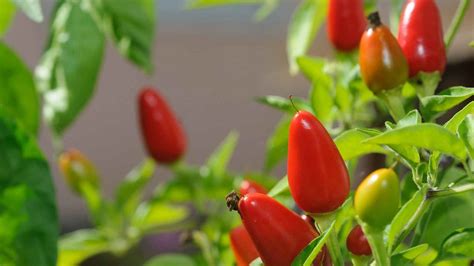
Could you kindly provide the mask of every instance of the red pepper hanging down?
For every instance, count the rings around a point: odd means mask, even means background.
[[[249,180],[243,180],[240,186],[239,192],[241,195],[245,195],[249,193],[259,193],[266,194],[267,192],[267,190],[262,186],[256,182]]]
[[[368,17],[370,25],[366,32],[362,36],[360,44],[359,59],[360,71],[363,79],[368,88],[373,92],[377,94],[383,91],[392,90],[405,83],[408,78],[408,64],[403,52],[396,39],[387,27],[381,23],[378,12],[373,12]]]
[[[433,72],[437,71],[444,73],[446,62],[446,52],[443,37],[443,32],[441,18],[438,8],[434,0],[407,0],[401,15],[398,34],[398,41],[408,61],[410,73],[410,78],[416,75],[420,72]]]
[[[286,266],[290,265],[296,256],[314,239],[318,236],[317,232],[299,216],[272,198],[264,194],[256,193],[251,193],[239,198],[238,194],[234,192],[227,196],[227,204],[231,210],[237,210],[241,217],[243,223],[257,249],[263,262],[267,266]],[[322,253],[320,253],[316,259],[313,265],[320,265]]]
[[[356,49],[360,42],[361,37],[366,27],[366,20],[364,14],[363,0],[330,0],[329,3],[327,21],[327,31],[328,37],[334,47],[338,50],[347,52]]]
[[[347,249],[353,254],[359,256],[370,256],[372,253],[370,246],[366,237],[360,225],[357,225],[352,229],[347,238],[346,243]]]
[[[322,124],[311,113],[304,111],[299,111],[294,117],[290,125],[288,151],[288,180],[291,193],[295,201],[300,208],[308,213],[325,213],[333,211],[343,204],[349,194],[350,186],[349,174],[342,158],[335,144]]]
[[[143,137],[149,154],[158,162],[166,164],[174,163],[182,157],[186,149],[186,139],[182,129],[174,114],[162,96],[155,90],[151,88],[144,88],[140,93],[138,98],[140,123]]]
[[[244,226],[241,225],[231,230],[230,235],[230,240],[231,248],[233,252],[237,262],[237,266],[248,266],[252,261],[256,259],[259,255],[254,244],[253,244],[252,240]]]

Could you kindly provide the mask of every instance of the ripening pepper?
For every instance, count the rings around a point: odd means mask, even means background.
[[[411,0],[407,1],[401,14],[398,35],[398,41],[408,61],[409,67],[409,74],[411,78],[421,72],[427,72],[429,73],[437,71],[443,74],[446,64],[446,53],[445,44],[443,38],[443,32],[441,18],[438,8],[434,0]]]
[[[361,220],[376,229],[382,229],[389,224],[398,211],[400,200],[400,195],[399,180],[397,174],[391,169],[387,168],[383,168],[375,171],[368,175],[361,183],[356,190],[354,198],[354,205],[355,211]]]
[[[346,240],[346,245],[348,250],[353,254],[359,256],[370,256],[372,253],[371,248],[367,239],[360,225],[356,225],[351,231],[348,236]]]
[[[230,235],[230,240],[231,248],[236,259],[237,266],[248,266],[252,261],[256,259],[259,255],[254,244],[253,244],[252,240],[244,226],[241,225],[231,230]]]
[[[376,94],[386,91],[394,89],[404,84],[408,77],[408,63],[399,44],[388,28],[382,24],[377,11],[368,15],[369,24],[368,28],[361,38],[359,56],[359,62],[361,75],[363,80],[369,89]]]
[[[245,227],[257,249],[263,262],[267,266],[286,266],[290,265],[294,259],[318,234],[310,225],[294,212],[288,209],[277,201],[265,194],[257,193],[252,193],[245,195],[241,198],[234,192],[228,195],[226,199],[229,209],[238,211]],[[312,265],[320,265],[322,260],[322,251]]]
[[[94,189],[98,189],[99,185],[99,177],[98,172],[96,168],[92,162],[83,154],[79,151],[75,149],[71,149],[67,151],[60,154],[59,159],[59,168],[71,190],[80,195],[83,193],[84,186],[88,186]]]
[[[349,195],[350,185],[349,175],[345,164],[336,146],[331,137],[322,124],[311,113],[304,111],[298,111],[291,122],[289,132],[288,155],[288,180],[291,193],[297,205],[306,212],[316,214],[331,212],[341,206]]]
[[[185,152],[187,143],[185,136],[180,124],[176,118],[173,112],[163,97],[155,90],[151,88],[143,88],[138,97],[139,113],[140,125],[146,148],[148,152],[154,160],[160,163],[169,164],[176,162],[182,157]]]
[[[348,52],[356,49],[359,45],[361,37],[365,29],[367,24],[364,12],[363,0],[330,0],[329,2],[327,20],[327,32],[329,40],[336,49],[340,51]]]
[[[255,181],[247,180],[243,180],[240,185],[239,193],[242,195],[245,195],[249,193],[259,193],[266,194],[267,192],[267,190],[262,186],[256,182]]]

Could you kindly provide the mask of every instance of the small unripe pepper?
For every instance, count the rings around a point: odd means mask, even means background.
[[[265,194],[257,193],[252,193],[245,195],[241,198],[234,192],[228,195],[226,199],[229,209],[238,211],[245,227],[257,249],[264,264],[268,266],[286,266],[290,265],[294,259],[318,234],[308,223],[295,213],[288,209],[277,201]],[[320,265],[322,260],[322,251],[315,260],[314,265]]]
[[[334,47],[338,50],[347,52],[356,49],[359,45],[361,37],[366,27],[366,20],[364,14],[363,0],[330,0],[329,2],[327,20],[327,31],[328,37]]]
[[[359,59],[360,71],[363,79],[368,88],[376,94],[385,91],[394,89],[405,83],[408,77],[408,66],[407,61],[396,39],[387,27],[381,23],[378,12],[374,12],[368,16],[369,24],[368,28],[361,38],[360,46]]]
[[[372,253],[369,243],[360,225],[356,225],[351,231],[348,236],[346,240],[346,245],[348,250],[353,254],[359,256],[370,256]]]
[[[368,175],[357,188],[354,198],[354,205],[355,211],[359,218],[373,228],[382,229],[389,224],[398,211],[400,200],[400,195],[399,180],[397,174],[391,169],[383,168],[375,171]]]
[[[96,168],[92,162],[84,155],[79,151],[75,149],[72,149],[67,151],[60,154],[59,159],[59,168],[61,172],[64,176],[71,190],[80,195],[83,193],[82,188],[86,185],[96,189],[99,187],[99,176]]]
[[[245,195],[249,193],[259,193],[266,194],[267,192],[267,190],[261,185],[254,181],[250,180],[243,180],[240,185],[239,193],[242,195]]]
[[[230,235],[230,240],[231,248],[233,252],[237,262],[237,266],[247,266],[260,255],[258,253],[247,231],[243,225],[241,225],[231,230]]]
[[[408,0],[405,5],[400,18],[398,37],[398,41],[408,61],[410,73],[410,78],[416,75],[420,72],[427,72],[429,73],[437,71],[443,74],[446,64],[446,51],[443,36],[443,32],[441,18],[438,8],[434,0]]]
[[[349,195],[350,185],[349,175],[345,164],[336,146],[331,137],[322,124],[311,113],[304,111],[298,111],[291,122],[289,132],[288,155],[288,180],[291,193],[297,205],[303,210],[308,213],[319,214],[333,211],[342,205]]]
[[[179,160],[185,152],[187,143],[185,136],[180,124],[176,118],[173,112],[164,99],[157,91],[151,88],[144,88],[140,93],[138,97],[139,113],[140,125],[146,148],[151,156],[159,163],[170,164]]]

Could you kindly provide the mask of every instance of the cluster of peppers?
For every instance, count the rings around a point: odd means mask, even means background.
[[[288,181],[291,194],[297,207],[309,215],[299,215],[266,194],[267,190],[262,186],[248,179],[243,182],[238,193],[233,192],[227,196],[227,204],[230,209],[238,211],[243,223],[230,232],[230,241],[238,266],[248,265],[258,257],[268,266],[289,266],[300,252],[325,229],[313,220],[336,211],[348,198],[350,191],[350,178],[345,163],[330,135],[314,115],[305,111],[297,111],[290,124],[288,151]],[[341,52],[349,52],[359,49],[359,62],[361,75],[368,88],[378,96],[400,87],[408,78],[415,77],[421,72],[443,72],[446,64],[446,54],[442,34],[442,26],[439,11],[434,0],[408,0],[401,14],[397,40],[382,22],[377,11],[365,18],[362,0],[329,0],[327,27],[328,37],[335,49]],[[375,240],[371,237],[384,229],[391,221],[397,212],[400,202],[399,179],[393,170],[384,168],[375,171],[366,177],[356,190],[354,197],[354,207],[359,222],[347,236],[346,247],[354,256],[370,256],[374,248],[378,248]],[[153,88],[143,88],[138,97],[140,123],[146,149],[155,162],[169,165],[178,161],[186,151],[186,139],[183,129],[163,97]],[[98,185],[97,173],[90,161],[78,151],[72,150],[60,155],[60,168],[73,190],[80,194],[85,193]],[[332,247],[324,247],[315,259],[312,265],[332,265],[337,250]],[[385,254],[379,249],[377,263],[386,261]]]

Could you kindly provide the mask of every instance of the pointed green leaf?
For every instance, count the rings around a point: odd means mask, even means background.
[[[261,97],[256,99],[257,101],[258,102],[276,109],[292,114],[296,112],[296,109],[301,110],[312,111],[311,107],[309,105],[306,101],[307,100],[297,97],[292,97],[291,99],[279,96],[275,96],[269,95],[271,96],[267,96]]]
[[[441,246],[442,248],[442,256],[447,257],[448,255],[455,256],[464,256],[472,258],[474,254],[474,228],[463,228],[457,230],[448,236],[443,242]]]
[[[239,136],[237,132],[233,131],[228,134],[228,135],[222,142],[216,150],[212,153],[207,162],[207,166],[211,174],[218,177],[224,176],[227,169],[227,166],[233,154],[238,141]]]
[[[372,137],[372,136],[358,129],[352,129],[343,133],[334,139],[336,145],[344,160],[349,160],[366,154],[373,153],[377,153],[386,154],[387,150],[376,144],[364,143],[363,141]]]
[[[456,113],[453,117],[444,124],[444,127],[450,131],[454,133],[456,133],[458,128],[460,124],[468,114],[470,114],[474,115],[474,101],[468,104],[462,109]]]
[[[40,0],[13,0],[14,3],[32,20],[36,22],[42,22],[43,18],[43,17]]]
[[[0,12],[0,38],[2,38],[7,31],[11,23],[12,22],[16,12],[16,10],[15,6],[11,0],[0,0],[0,7],[1,5]]]
[[[333,88],[332,84],[332,80],[326,75],[322,75],[318,80],[314,80],[311,88],[309,97],[311,102],[311,105],[315,115],[321,122],[326,123],[330,122],[332,118],[332,111],[334,106],[334,102],[333,97],[331,93],[332,88]]]
[[[315,239],[308,244],[299,254],[292,262],[292,266],[301,266],[299,265],[308,266],[313,265],[313,262],[321,250],[328,239],[329,236],[334,228],[335,224],[335,222],[333,222],[328,229]]]
[[[326,60],[322,58],[305,56],[301,56],[296,59],[297,61],[298,66],[302,73],[308,80],[312,82],[317,80],[319,76],[324,75],[324,74],[323,70],[326,63]]]
[[[457,87],[452,87],[443,91],[436,95],[430,96],[425,97],[421,99],[425,112],[429,113],[440,112],[448,110],[474,95],[474,88],[465,87],[459,86],[455,86]]]
[[[461,123],[458,128],[458,135],[464,143],[466,148],[468,151],[470,155],[471,159],[474,159],[474,115],[469,113]]]
[[[268,192],[268,196],[273,197],[275,197],[286,191],[289,191],[288,178],[286,175],[285,177],[284,177],[278,181],[278,183]]]
[[[267,141],[266,146],[266,151],[265,168],[264,166],[265,171],[269,171],[274,167],[282,160],[287,156],[288,146],[288,138],[289,128],[291,120],[288,116],[284,116],[280,121],[274,131],[272,135]]]
[[[397,126],[395,127],[402,127],[419,124],[422,123],[422,118],[419,112],[416,109],[409,112],[401,119],[397,122]]]

